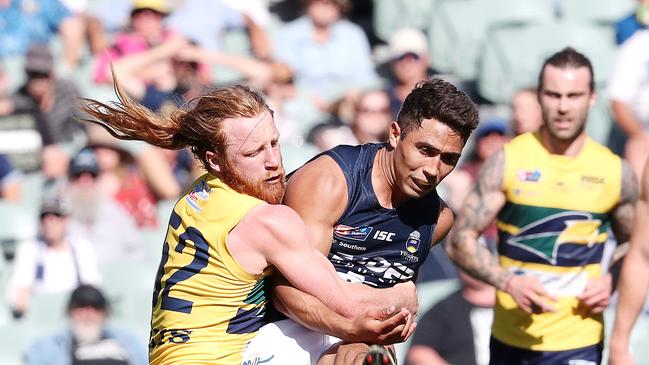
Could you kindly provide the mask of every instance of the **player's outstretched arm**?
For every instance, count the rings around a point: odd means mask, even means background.
[[[229,240],[242,241],[240,234],[246,232],[246,244],[251,255],[259,255],[264,259],[266,264],[272,265],[284,275],[289,282],[301,291],[314,296],[336,312],[348,318],[355,318],[374,305],[384,308],[390,305],[384,302],[377,304],[375,297],[369,296],[370,288],[345,282],[336,273],[332,265],[323,254],[314,248],[309,242],[309,238],[304,223],[294,210],[284,205],[275,205],[263,204],[252,209],[230,234]],[[410,291],[407,287],[400,286],[393,288],[381,290],[389,293],[394,296],[408,296]]]
[[[635,211],[635,218],[630,241],[630,248],[622,267],[618,288],[619,296],[610,347],[610,365],[626,365],[634,363],[629,351],[629,337],[634,324],[643,306],[649,284],[649,223],[649,174],[649,160],[643,172],[640,196]]]
[[[333,237],[333,228],[347,206],[347,183],[342,172],[336,163],[329,157],[323,156],[300,169],[290,179],[284,200],[285,204],[293,208],[305,222],[310,238],[309,242],[325,255],[329,253]],[[280,280],[275,292],[275,302],[283,313],[307,327],[343,338],[349,338],[351,320],[341,317],[320,301]],[[386,289],[374,289],[364,285],[346,283],[361,296],[365,297],[366,305],[364,309],[374,309],[363,313],[379,313],[386,308],[393,306],[398,309],[405,306],[414,316],[418,308],[415,286],[411,283],[401,284],[394,288]],[[363,332],[363,328],[353,324],[351,330]],[[352,333],[352,336],[358,338],[358,334]],[[375,328],[370,328],[368,332],[373,332]],[[398,290],[401,294],[394,293]]]
[[[352,320],[345,317],[328,308],[323,302],[312,296],[300,291],[289,283],[283,278],[275,278],[273,303],[276,309],[295,321],[312,330],[334,336],[348,342],[361,342],[387,345],[402,342],[408,339],[414,332],[416,325],[413,321],[414,317],[405,307],[400,310],[394,307],[374,308],[365,310],[362,314]]]
[[[555,299],[545,291],[539,280],[533,277],[521,275],[515,275],[503,269],[499,264],[496,257],[485,247],[478,242],[479,235],[494,219],[505,204],[506,197],[502,188],[505,158],[504,150],[501,150],[488,159],[481,168],[478,179],[475,186],[466,199],[456,218],[456,224],[450,235],[450,240],[446,247],[449,257],[466,272],[479,279],[509,293],[524,311],[531,312],[535,306],[544,311],[550,311],[554,309],[546,301]]]

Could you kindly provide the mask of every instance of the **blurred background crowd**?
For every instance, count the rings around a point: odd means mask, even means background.
[[[599,100],[589,113],[589,136],[627,158],[638,171],[649,154],[649,0],[87,0],[0,0],[0,281],[0,291],[5,298],[0,306],[0,364],[42,364],[85,363],[146,364],[151,295],[167,219],[175,198],[202,172],[190,152],[161,150],[141,142],[118,141],[98,127],[80,122],[79,98],[114,101],[113,75],[128,95],[157,113],[169,113],[213,86],[243,82],[263,91],[274,112],[287,171],[292,171],[320,151],[339,145],[382,141],[403,100],[417,82],[435,75],[453,82],[479,105],[482,121],[466,149],[462,162],[438,190],[456,210],[476,179],[479,165],[513,136],[539,127],[543,120],[536,96],[536,79],[543,59],[568,45],[587,55],[593,62]],[[441,302],[426,318],[434,324],[443,319],[472,319],[457,337],[464,345],[453,345],[444,326],[421,325],[411,354],[428,347],[453,364],[485,364],[493,289],[459,275],[441,247],[434,247],[419,279],[422,314],[435,302]],[[649,352],[649,321],[645,313],[635,338],[635,351]],[[495,228],[482,236],[488,245],[496,244]],[[398,345],[399,358],[405,359],[409,346]],[[481,315],[468,315],[477,307]]]

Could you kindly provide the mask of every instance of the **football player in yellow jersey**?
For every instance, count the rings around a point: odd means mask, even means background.
[[[592,66],[588,58],[571,48],[567,48],[546,59],[539,76],[538,96],[543,112],[543,125],[539,131],[517,136],[483,165],[476,186],[466,199],[458,215],[447,250],[451,258],[468,273],[498,288],[491,339],[491,364],[600,364],[602,355],[603,329],[603,310],[607,307],[612,289],[612,275],[601,271],[603,250],[610,225],[618,243],[626,243],[630,235],[637,192],[637,180],[628,164],[604,147],[591,140],[584,131],[589,110],[596,100]],[[477,242],[480,232],[495,219],[499,228],[498,259]]]
[[[171,215],[153,297],[152,327],[149,347],[151,364],[203,364],[240,365],[242,349],[261,326],[268,297],[264,283],[274,265],[296,287],[316,297],[348,320],[348,328],[362,341],[378,341],[381,337],[404,341],[414,329],[411,313],[417,310],[416,293],[411,283],[380,290],[345,282],[337,276],[331,263],[309,243],[309,236],[303,221],[291,208],[279,204],[284,193],[285,179],[273,114],[261,95],[243,86],[234,86],[217,89],[196,99],[189,108],[176,111],[167,117],[155,114],[129,99],[116,84],[119,103],[109,105],[90,99],[83,108],[116,138],[142,140],[162,148],[177,149],[189,146],[207,171],[177,202]]]
[[[625,258],[619,280],[618,291],[619,295],[615,320],[610,343],[610,365],[634,365],[635,363],[629,351],[629,337],[635,321],[642,311],[649,285],[649,160],[647,160],[641,181],[640,197],[636,206],[636,216],[630,243],[630,248]]]

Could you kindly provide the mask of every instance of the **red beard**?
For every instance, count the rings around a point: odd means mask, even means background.
[[[265,201],[270,204],[277,204],[281,203],[285,190],[285,173],[282,165],[277,171],[268,173],[261,179],[254,181],[238,173],[235,168],[231,165],[227,157],[224,162],[224,170],[221,174],[221,179],[234,190],[240,193],[248,195],[259,199]],[[274,181],[272,184],[266,180],[279,175],[279,179]]]

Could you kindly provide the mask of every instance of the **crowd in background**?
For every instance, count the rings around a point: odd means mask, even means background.
[[[160,252],[170,204],[202,171],[189,150],[167,151],[139,142],[119,141],[95,125],[82,123],[81,98],[91,98],[106,102],[116,99],[113,88],[115,80],[128,96],[157,113],[171,113],[212,87],[241,81],[263,92],[274,113],[287,170],[292,171],[320,151],[339,145],[384,141],[391,121],[395,119],[402,101],[417,82],[435,75],[454,82],[480,105],[482,120],[457,168],[438,189],[456,211],[476,179],[480,165],[513,136],[537,129],[543,122],[534,84],[520,85],[507,103],[494,103],[482,94],[477,80],[434,68],[430,29],[422,14],[440,9],[429,4],[454,1],[308,0],[0,0],[0,210],[1,230],[0,288],[5,299],[0,308],[0,329],[34,325],[29,309],[52,295],[64,295],[73,337],[63,337],[73,348],[72,356],[91,356],[92,352],[112,354],[126,365],[144,362],[146,348],[103,329],[110,302],[96,287],[113,294],[132,284],[125,275],[120,283],[108,275],[133,265],[152,270],[146,280],[151,290],[139,295],[147,307]],[[600,102],[606,106],[604,143],[629,160],[638,174],[649,153],[649,30],[649,1],[630,2],[628,14],[602,24],[615,31],[618,48],[613,66],[598,78],[607,82],[598,86]],[[45,364],[49,353],[69,360],[70,352],[51,338],[29,348],[13,348],[8,360],[26,353],[29,364]],[[441,248],[435,247],[419,280],[456,279],[458,274]],[[465,316],[458,309],[487,308],[493,303],[471,295],[480,299],[470,305],[448,304],[440,309],[444,318]],[[417,347],[443,345],[450,340],[441,334],[422,332],[414,336]],[[560,18],[564,0],[536,0]],[[497,232],[493,226],[482,235],[486,244],[495,248]],[[78,338],[95,338],[101,331],[103,340],[117,339],[88,347]],[[465,291],[490,290],[463,277]],[[476,346],[472,363],[483,364],[487,356]],[[47,313],[62,319],[64,312]],[[481,316],[481,323],[489,323],[488,315]],[[447,361],[467,362],[448,356]],[[146,340],[146,332],[136,337]]]

